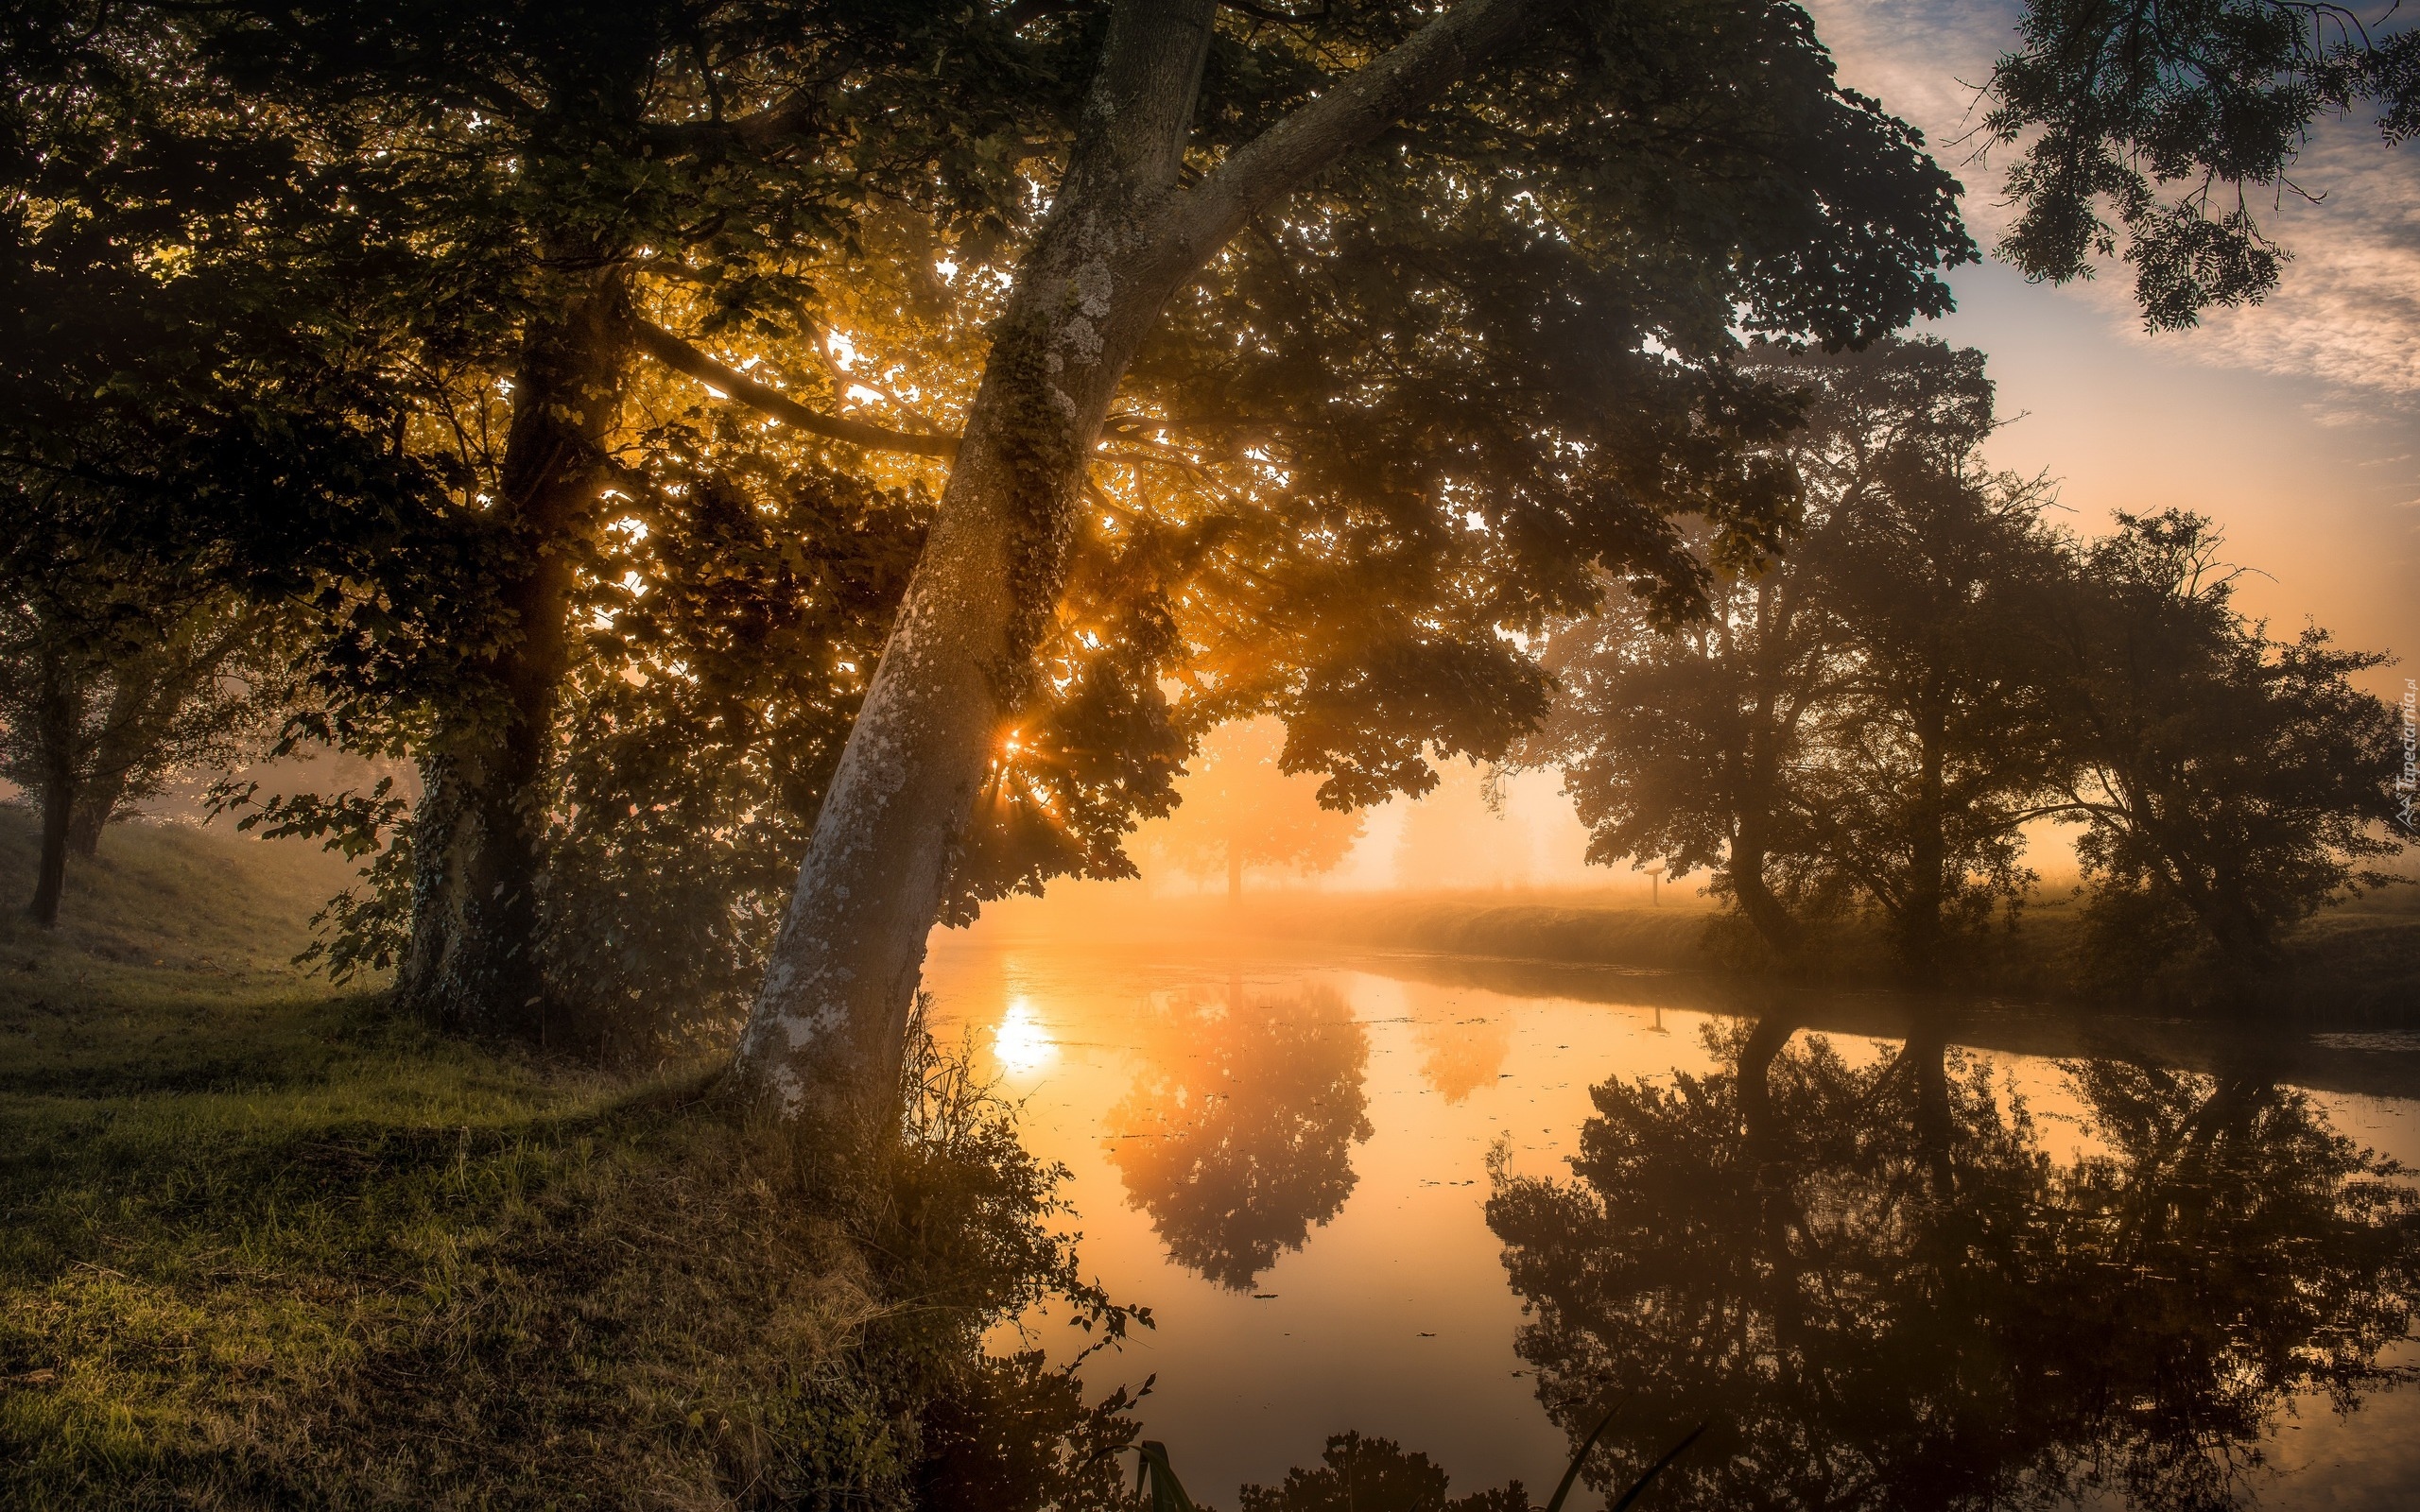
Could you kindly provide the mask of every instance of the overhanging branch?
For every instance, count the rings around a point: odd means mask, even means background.
[[[717,360],[654,323],[633,317],[630,324],[638,349],[670,368],[769,418],[825,438],[871,449],[948,459],[955,459],[960,444],[956,437],[901,431],[820,412]]]
[[[1572,0],[1464,0],[1381,57],[1338,81],[1328,92],[1297,110],[1237,150],[1188,194],[1180,212],[1178,236],[1199,264],[1207,261],[1259,209],[1294,191],[1340,156],[1367,142],[1569,8]]]

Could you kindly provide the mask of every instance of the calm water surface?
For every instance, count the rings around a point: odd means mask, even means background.
[[[2169,1022],[2118,1025],[2096,1046],[2051,1022],[1972,1008],[1933,1055],[1905,1053],[1902,1005],[1872,997],[1791,1007],[1816,1026],[1771,1048],[1777,1019],[1680,981],[1610,972],[1189,946],[1080,947],[993,930],[939,936],[926,974],[942,1039],[964,1037],[1022,1108],[1028,1146],[1067,1167],[1084,1263],[1117,1298],[1150,1306],[1157,1327],[1083,1366],[1096,1388],[1157,1377],[1141,1417],[1198,1497],[1232,1507],[1239,1483],[1274,1484],[1346,1428],[1392,1438],[1445,1467],[1458,1495],[1520,1477],[1542,1501],[1569,1452],[1569,1427],[1617,1402],[1612,1452],[1635,1462],[1714,1412],[1722,1451],[1651,1505],[2130,1504],[2351,1508],[2420,1505],[2420,1389],[2393,1380],[2420,1363],[2405,1333],[2417,1256],[2401,1177],[2364,1177],[2334,1138],[2420,1166],[2420,1037],[2372,1030],[2257,1041]],[[1032,1340],[1064,1358],[1081,1339],[1048,1317],[1030,1323]]]

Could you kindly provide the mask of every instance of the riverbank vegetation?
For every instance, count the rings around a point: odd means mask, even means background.
[[[1129,1321],[1082,1281],[1054,1228],[1053,1176],[1023,1154],[1004,1108],[977,1095],[949,1061],[920,1057],[905,1137],[858,1210],[838,1214],[801,1200],[797,1166],[713,1092],[718,1067],[683,1064],[637,1080],[542,1053],[489,1049],[435,1034],[374,991],[336,992],[287,965],[322,880],[309,851],[140,825],[113,831],[100,862],[75,873],[68,930],[0,929],[0,1502],[33,1508],[420,1504],[629,1506],[1106,1504],[1132,1420],[1031,1354],[985,1355],[983,1331],[1043,1301],[1102,1331]],[[33,852],[33,827],[13,814],[0,827],[0,855],[12,865]]]

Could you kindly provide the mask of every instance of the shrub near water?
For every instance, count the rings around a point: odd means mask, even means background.
[[[1001,1111],[943,1062],[927,1058],[912,1131],[867,1213],[844,1223],[805,1211],[789,1163],[710,1100],[710,1073],[634,1083],[432,1038],[365,997],[325,998],[264,968],[251,979],[121,962],[11,926],[0,938],[0,1503],[31,1507],[369,1505],[623,1506],[902,1504],[920,1489],[977,1506],[1074,1504],[1115,1469],[1100,1452],[1124,1439],[1122,1398],[1088,1410],[1071,1381],[1029,1357],[983,1357],[982,1330],[1047,1295],[1072,1293],[1076,1314],[1116,1330],[1126,1317],[1076,1281],[1071,1255],[1048,1231],[1054,1175],[1025,1157]],[[138,961],[172,921],[132,918],[112,925]]]

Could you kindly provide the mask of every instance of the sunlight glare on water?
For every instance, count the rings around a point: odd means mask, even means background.
[[[992,1055],[998,1071],[1014,1081],[1028,1078],[1046,1068],[1057,1057],[1060,1049],[1029,1002],[1020,997],[1009,1002],[992,1036]]]

